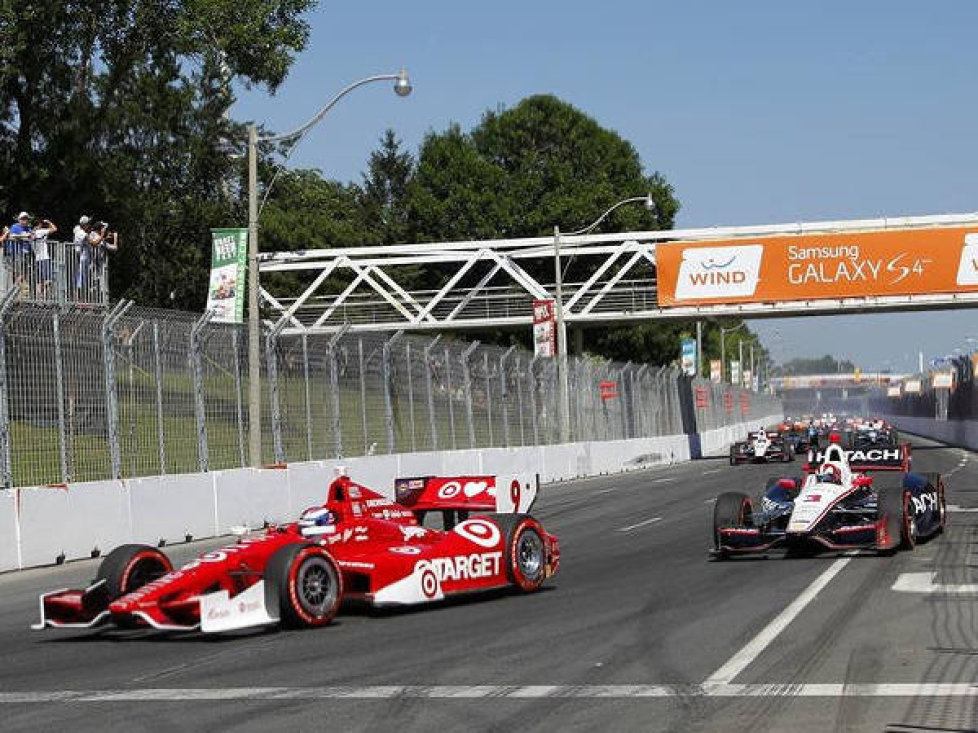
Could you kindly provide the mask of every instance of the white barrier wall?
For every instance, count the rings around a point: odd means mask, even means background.
[[[970,420],[957,420],[939,421],[933,418],[929,418],[882,414],[881,416],[896,427],[900,431],[935,439],[941,442],[974,450],[978,450],[978,421]]]
[[[21,567],[19,556],[19,530],[17,520],[17,492],[13,490],[0,490],[0,571],[12,570]]]
[[[42,487],[0,491],[0,570],[30,567],[92,556],[94,550],[105,554],[117,545],[132,542],[162,545],[227,534],[235,527],[259,528],[265,523],[285,522],[297,516],[304,508],[322,503],[339,466],[358,482],[392,495],[395,476],[538,473],[543,483],[627,471],[691,460],[690,436],[676,435],[620,441],[584,442],[554,445],[355,457],[339,461],[318,461],[289,464],[286,468],[264,469],[247,468],[181,475],[71,484],[66,487]],[[702,433],[699,440],[704,455],[722,453],[758,421]],[[770,416],[765,422],[774,423],[782,416]]]

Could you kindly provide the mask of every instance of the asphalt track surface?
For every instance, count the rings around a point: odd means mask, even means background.
[[[728,466],[726,460],[707,460],[625,475],[545,486],[534,512],[562,541],[562,571],[539,594],[507,594],[401,612],[345,609],[331,627],[313,631],[267,631],[218,637],[141,632],[30,632],[40,591],[83,584],[95,574],[95,561],[0,576],[0,730],[406,730],[863,731],[978,730],[978,592],[905,593],[891,589],[902,573],[934,572],[938,584],[978,584],[978,512],[963,511],[978,506],[978,456],[917,440],[914,469],[948,473],[948,503],[957,507],[946,534],[895,556],[823,554],[817,557],[708,560],[712,499],[723,490],[742,488],[755,494],[781,466]],[[172,549],[177,563],[217,543],[213,542]]]

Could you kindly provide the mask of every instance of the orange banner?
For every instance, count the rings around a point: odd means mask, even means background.
[[[724,303],[770,302],[879,296],[891,296],[978,291],[978,227],[954,227],[801,235],[790,235],[697,242],[669,242],[656,245],[658,300],[660,307]]]

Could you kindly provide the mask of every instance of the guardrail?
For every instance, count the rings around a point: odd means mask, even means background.
[[[19,300],[43,303],[94,305],[105,306],[108,302],[108,269],[107,258],[103,250],[90,251],[85,254],[72,243],[55,241],[37,242],[12,237],[3,243],[3,255],[0,267],[0,293],[14,290]]]

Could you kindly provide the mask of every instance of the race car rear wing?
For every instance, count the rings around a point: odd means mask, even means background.
[[[512,474],[508,475],[479,475],[444,477],[431,476],[400,478],[395,479],[395,502],[415,512],[438,510],[473,511],[508,513],[526,513],[530,511],[537,497],[539,482],[538,474]]]
[[[849,449],[844,451],[846,459],[851,469],[856,472],[883,471],[892,471],[909,472],[911,463],[911,447],[909,443],[903,443],[896,446],[876,447]],[[821,466],[825,459],[825,450],[809,450],[803,470],[807,473],[815,472]]]

